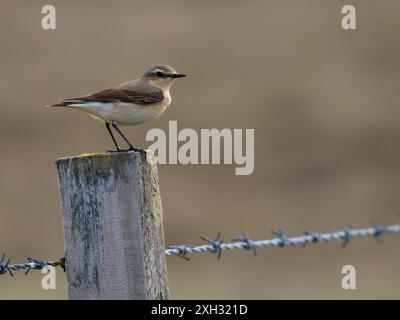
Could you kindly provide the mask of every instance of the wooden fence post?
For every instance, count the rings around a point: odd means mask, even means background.
[[[70,299],[169,299],[166,269],[164,237],[162,221],[162,211],[157,166],[150,163],[154,156],[149,152],[125,152],[121,153],[93,154],[58,159],[56,162],[58,174],[63,218],[66,267]]]

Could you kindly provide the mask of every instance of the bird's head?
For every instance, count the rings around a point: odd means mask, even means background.
[[[153,67],[145,72],[142,77],[143,78],[148,81],[153,85],[161,89],[169,89],[172,84],[177,78],[181,78],[187,76],[181,73],[177,73],[175,69],[168,65],[158,65]]]

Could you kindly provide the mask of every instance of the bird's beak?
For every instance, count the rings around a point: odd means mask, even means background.
[[[176,74],[170,74],[169,77],[174,78],[179,78],[186,77],[186,74],[178,73],[174,73]]]

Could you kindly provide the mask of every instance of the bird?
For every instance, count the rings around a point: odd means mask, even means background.
[[[168,107],[171,103],[170,89],[175,80],[186,76],[186,74],[179,73],[172,67],[168,65],[157,65],[144,72],[141,77],[104,90],[80,97],[74,98],[61,99],[60,102],[47,106],[50,107],[62,107],[86,112],[94,118],[103,122],[114,143],[116,150],[107,150],[111,152],[142,151],[137,148],[128,140],[119,127],[124,126],[137,125],[158,118]],[[113,133],[112,128],[119,134],[129,147],[128,149],[124,149],[119,146]]]

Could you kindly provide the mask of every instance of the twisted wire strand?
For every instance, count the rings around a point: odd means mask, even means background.
[[[200,238],[208,244],[195,246],[191,245],[174,245],[168,246],[165,250],[165,254],[169,256],[174,255],[180,256],[186,260],[190,260],[187,254],[200,253],[215,253],[219,259],[223,251],[240,249],[251,250],[255,256],[258,248],[272,246],[276,247],[297,246],[303,246],[314,243],[334,241],[342,241],[342,247],[345,247],[352,238],[359,237],[372,237],[379,241],[382,234],[400,234],[400,224],[391,225],[385,226],[374,223],[371,227],[365,228],[357,228],[347,227],[327,233],[318,233],[310,231],[304,231],[304,235],[292,237],[287,237],[281,229],[271,231],[276,236],[271,239],[253,240],[245,233],[231,238],[232,242],[224,243],[223,238],[220,232],[214,240],[204,236]],[[7,274],[13,275],[13,271],[24,269],[26,275],[32,270],[41,270],[50,266],[54,267],[61,266],[65,272],[65,258],[55,261],[48,261],[27,257],[27,262],[19,264],[11,264],[10,259],[6,259],[5,254],[0,255],[0,275]]]
[[[400,224],[384,226],[374,223],[372,227],[366,228],[355,228],[347,227],[327,233],[319,233],[308,231],[304,231],[304,235],[293,237],[286,236],[281,229],[271,231],[277,236],[271,239],[259,240],[252,240],[246,233],[232,238],[232,242],[228,243],[224,243],[220,232],[214,240],[202,236],[201,238],[209,244],[196,246],[188,245],[176,245],[167,247],[165,251],[165,255],[177,255],[188,259],[187,254],[196,253],[202,253],[206,252],[217,253],[219,259],[223,250],[232,250],[241,249],[252,250],[254,255],[257,255],[257,248],[272,246],[278,247],[293,246],[303,246],[312,243],[335,241],[342,241],[342,247],[347,245],[351,238],[358,237],[372,237],[379,241],[381,235],[391,233],[400,234]]]
[[[0,275],[9,273],[12,277],[14,275],[12,271],[22,270],[21,269],[25,270],[25,276],[32,270],[41,270],[50,266],[54,267],[61,266],[65,272],[65,258],[62,258],[58,261],[46,261],[29,257],[26,258],[28,262],[19,264],[10,264],[10,259],[6,259],[5,254],[2,254],[0,260]]]

